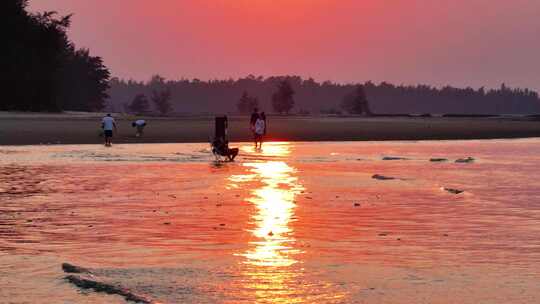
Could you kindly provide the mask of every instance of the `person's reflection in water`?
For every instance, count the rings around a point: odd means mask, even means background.
[[[257,303],[300,303],[316,300],[320,295],[320,291],[316,291],[321,285],[307,283],[300,261],[301,252],[294,236],[294,230],[291,224],[295,221],[295,197],[304,190],[295,174],[296,170],[283,161],[270,160],[242,164],[248,168],[248,174],[230,177],[231,184],[251,182],[259,186],[251,190],[251,196],[246,200],[254,205],[256,209],[251,218],[251,226],[248,230],[252,236],[253,240],[249,242],[247,250],[236,255],[244,257],[239,271],[242,278],[239,288],[242,298],[246,298]],[[273,155],[282,159],[290,153],[290,145],[286,143],[268,143],[268,151],[272,151]]]

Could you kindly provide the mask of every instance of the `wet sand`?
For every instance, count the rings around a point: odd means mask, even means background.
[[[533,303],[540,302],[540,172],[540,139],[409,142],[269,143],[258,153],[248,144],[240,144],[241,154],[235,163],[214,163],[206,144],[149,144],[116,145],[109,149],[98,145],[6,146],[0,148],[0,298],[15,303],[124,303],[123,297],[82,290],[67,282],[60,264],[67,262],[89,268],[95,279],[122,287],[160,303]],[[457,195],[444,188],[465,191]],[[472,162],[455,163],[472,156]],[[394,178],[379,180],[374,175]]]
[[[294,116],[288,117],[270,116],[268,122],[268,139],[276,141],[339,141],[362,140],[410,140],[433,139],[480,139],[540,137],[540,121],[530,118],[506,117],[483,118],[401,117],[304,117]],[[32,114],[0,112],[0,145],[77,144],[99,143],[104,140],[100,136],[100,118],[98,114]],[[171,118],[146,118],[149,123],[142,138],[135,138],[135,130],[130,126],[135,117],[124,116],[118,117],[119,131],[113,140],[117,143],[162,143],[185,142],[208,142],[213,135],[214,126],[213,116],[190,116]],[[252,137],[248,127],[249,118],[245,116],[230,116],[229,133],[232,141],[250,141]]]

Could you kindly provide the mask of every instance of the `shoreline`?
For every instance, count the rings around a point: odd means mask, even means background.
[[[264,141],[264,143],[280,143],[284,142],[293,143],[338,143],[336,142],[347,143],[367,142],[376,143],[388,143],[392,142],[401,143],[432,142],[460,141],[467,142],[477,141],[516,140],[540,139],[540,136],[532,136],[528,137],[504,137],[482,138],[455,138],[433,139],[385,139],[371,140],[367,139],[353,140],[342,140],[338,139],[334,140],[284,140],[275,139]],[[113,146],[124,145],[135,145],[158,144],[201,144],[208,143],[208,141],[120,141],[114,142],[113,140]],[[0,144],[0,148],[35,146],[62,146],[81,145],[85,146],[98,145],[102,145],[103,143],[85,142],[87,143],[54,143],[41,143],[37,144],[33,143],[29,144]],[[230,141],[230,144],[235,145],[239,145],[254,144],[250,141]]]
[[[491,117],[487,118],[439,117],[346,117],[318,116],[270,116],[268,123],[268,135],[265,141],[291,141],[295,142],[332,141],[395,141],[509,139],[540,137],[540,122],[529,117]],[[104,139],[100,135],[100,118],[95,115],[72,114],[18,114],[9,115],[0,115],[0,145],[81,144],[101,144]],[[135,129],[131,127],[131,122],[136,116],[121,116],[116,119],[120,130],[113,139],[113,144],[138,143],[208,143],[213,136],[214,128],[213,116],[159,117],[142,117],[148,121],[144,136],[140,138],[135,137]],[[249,116],[229,116],[229,138],[231,142],[250,142],[252,138],[248,126]]]

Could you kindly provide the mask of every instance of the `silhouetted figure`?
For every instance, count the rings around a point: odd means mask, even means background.
[[[237,156],[239,152],[239,148],[229,148],[228,143],[228,141],[223,139],[222,137],[218,137],[213,141],[212,145],[213,153],[217,155],[227,157],[230,161],[234,161],[235,157]]]
[[[260,116],[262,120],[263,120],[265,125],[264,130],[263,136],[264,135],[268,134],[267,133],[268,124],[267,121],[266,117],[265,112],[261,112]]]
[[[253,132],[254,131],[254,127],[257,120],[260,116],[258,110],[258,108],[254,108],[252,115],[251,113],[250,124],[250,128]]]
[[[145,120],[141,119],[132,122],[132,127],[136,128],[136,132],[135,136],[137,137],[141,137],[143,134],[144,128],[146,127],[147,123]]]
[[[254,128],[254,133],[255,149],[261,149],[262,147],[263,140],[264,134],[266,128],[265,125],[265,121],[260,117],[256,120]]]
[[[221,156],[228,157],[229,161],[233,161],[239,152],[239,148],[229,148],[227,137],[228,119],[227,116],[215,117],[215,135],[214,139],[211,144],[213,153],[216,157]]]
[[[116,123],[114,119],[111,115],[112,114],[107,114],[102,120],[102,128],[104,132],[105,142],[105,146],[110,147],[112,144],[113,130],[116,131],[117,129]]]
[[[257,121],[260,117],[260,115],[258,111],[258,108],[254,108],[254,110],[250,118],[250,129],[253,135],[253,136],[256,148],[257,146],[257,136],[255,130],[255,125]]]
[[[221,138],[226,139],[228,134],[227,135],[228,125],[228,120],[227,116],[222,116],[220,117],[215,117],[215,133],[214,138]]]

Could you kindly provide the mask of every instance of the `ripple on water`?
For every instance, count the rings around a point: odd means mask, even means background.
[[[464,290],[486,290],[501,278],[507,282],[497,288],[497,295],[512,302],[537,299],[540,293],[533,283],[540,272],[540,190],[540,140],[520,143],[502,141],[391,143],[268,143],[260,151],[254,151],[251,145],[241,145],[242,154],[236,163],[214,163],[206,145],[152,145],[116,146],[106,152],[95,146],[24,147],[25,153],[11,153],[0,161],[0,272],[17,279],[0,284],[21,296],[23,288],[50,280],[57,284],[64,274],[55,270],[62,262],[69,261],[95,270],[100,278],[118,283],[164,302],[207,303],[345,303],[358,301],[400,303],[400,299],[412,304],[423,299],[427,290],[438,296],[450,294],[461,303],[476,303],[485,300],[478,292],[459,293]],[[428,162],[435,155],[451,160],[473,155],[477,161],[467,164]],[[402,155],[410,161],[382,161],[379,155]],[[29,276],[21,277],[13,266],[25,264]],[[372,179],[377,175],[398,178],[388,182]],[[45,256],[59,259],[46,262],[48,271],[41,271]],[[466,190],[458,196],[440,189]],[[63,294],[74,289],[61,287]]]

